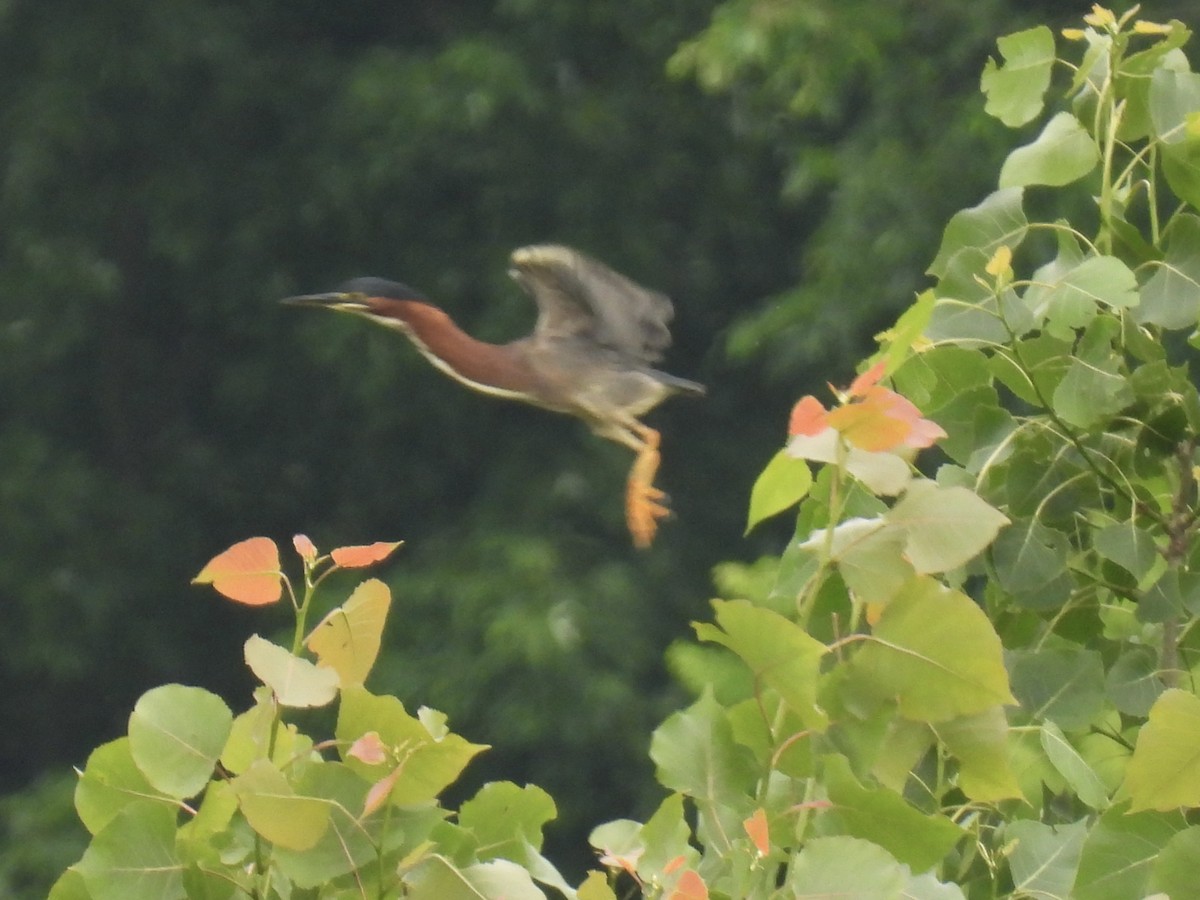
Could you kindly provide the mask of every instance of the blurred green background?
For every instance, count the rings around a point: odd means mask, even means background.
[[[1088,5],[1010,0],[682,0],[667,4],[566,0],[362,0],[351,4],[290,0],[0,0],[0,604],[4,617],[0,705],[0,896],[37,898],[84,844],[70,807],[73,773],[93,747],[121,733],[135,698],[157,683],[182,682],[219,690],[236,710],[250,701],[241,643],[286,623],[282,612],[238,609],[188,581],[212,555],[245,536],[309,534],[320,547],[402,538],[408,543],[383,570],[396,595],[385,652],[370,687],[448,712],[454,730],[495,748],[469,770],[463,792],[500,777],[545,786],[561,808],[547,854],[573,875],[587,863],[586,831],[613,817],[646,815],[658,798],[646,752],[651,729],[682,700],[662,656],[707,610],[715,564],[776,551],[788,532],[768,527],[742,537],[749,486],[782,441],[791,402],[828,381],[845,384],[876,333],[919,291],[947,216],[987,194],[1002,154],[1019,139],[983,117],[977,76],[997,36],[1039,22],[1073,25]],[[661,479],[677,513],[648,553],[631,549],[621,510],[629,454],[566,418],[472,394],[444,378],[397,336],[345,317],[279,307],[277,299],[371,273],[419,287],[479,338],[505,341],[530,329],[534,306],[505,275],[510,249],[543,240],[573,244],[676,300],[675,345],[663,368],[710,386],[704,402],[672,401],[650,417],[665,439]],[[1183,1],[1147,6],[1148,17],[1187,16]]]

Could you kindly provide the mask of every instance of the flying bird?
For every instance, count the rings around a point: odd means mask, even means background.
[[[355,278],[331,292],[289,297],[283,303],[320,307],[357,314],[405,335],[434,366],[468,387],[483,394],[520,401],[582,419],[598,435],[629,447],[636,455],[628,477],[625,504],[627,524],[635,546],[648,548],[657,530],[657,520],[669,514],[665,494],[653,485],[660,461],[660,433],[638,420],[673,393],[704,394],[704,386],[653,368],[671,342],[668,326],[674,306],[666,295],[644,288],[584,253],[558,245],[534,245],[513,251],[509,273],[534,300],[539,311],[532,335],[501,345],[479,341],[461,330],[446,313],[408,285],[373,277]]]

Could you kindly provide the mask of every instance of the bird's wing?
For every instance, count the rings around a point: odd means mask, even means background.
[[[603,264],[565,246],[539,245],[517,249],[512,255],[513,275],[539,306],[539,316],[534,335],[536,340],[555,340],[567,338],[584,338],[647,362],[654,362],[661,358],[671,339],[667,325],[673,314],[672,302],[663,294],[642,287]]]

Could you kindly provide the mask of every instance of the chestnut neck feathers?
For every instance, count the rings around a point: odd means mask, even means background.
[[[513,345],[499,345],[481,341],[464,332],[445,312],[430,304],[416,300],[394,299],[386,297],[370,297],[367,301],[369,308],[364,314],[383,325],[401,331],[433,365],[464,385],[482,393],[514,399],[527,399],[536,379]]]

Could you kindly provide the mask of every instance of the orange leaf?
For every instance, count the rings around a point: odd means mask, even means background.
[[[277,546],[270,538],[254,537],[237,543],[212,559],[193,580],[193,584],[211,584],[219,593],[232,600],[249,605],[265,605],[278,601],[282,595],[282,576]]]
[[[770,850],[768,824],[765,812],[762,808],[758,808],[751,817],[744,820],[742,824],[746,832],[755,845],[759,856],[766,856]]]
[[[293,545],[297,553],[306,563],[310,563],[315,559],[318,554],[316,547],[306,535],[298,534],[293,537]]]
[[[368,545],[357,545],[338,548],[331,551],[331,556],[335,564],[344,568],[356,568],[369,566],[386,558],[403,542],[378,542]]]
[[[694,870],[688,869],[683,873],[669,897],[669,900],[706,900],[709,896],[705,882]]]
[[[827,427],[827,412],[823,405],[812,395],[807,395],[797,402],[792,411],[789,422],[788,435],[793,436],[800,435],[811,436],[819,433]]]
[[[922,417],[918,408],[904,397],[886,388],[876,386],[868,389],[861,400],[839,408],[828,415],[829,424],[840,432],[852,445],[869,452],[880,452],[902,447],[917,449],[927,447],[947,434],[937,424]]]
[[[865,395],[867,391],[881,380],[886,368],[886,362],[882,360],[854,379],[847,391],[847,397],[859,397]]]
[[[370,788],[365,799],[362,817],[364,818],[382,806],[390,795],[401,772],[402,767],[398,767]]]
[[[356,740],[346,752],[346,756],[355,758],[368,765],[377,765],[386,761],[386,753],[382,740],[377,732],[371,731]]]

